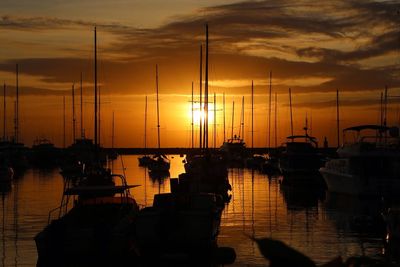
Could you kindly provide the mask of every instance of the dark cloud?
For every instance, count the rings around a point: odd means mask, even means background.
[[[40,30],[59,29],[68,28],[75,27],[73,28],[90,27],[98,26],[106,29],[111,29],[116,32],[121,30],[125,30],[129,28],[118,23],[100,23],[92,21],[72,20],[65,19],[61,19],[56,17],[25,17],[4,15],[0,17],[0,29],[11,29],[32,31],[33,30]]]
[[[363,65],[361,61],[385,55],[396,50],[398,46],[398,25],[399,19],[395,11],[400,7],[396,1],[332,1],[321,3],[313,1],[284,1],[247,1],[231,4],[209,7],[192,14],[175,18],[169,23],[155,29],[139,29],[115,23],[103,23],[87,21],[76,21],[53,18],[27,18],[3,16],[0,20],[0,28],[41,30],[77,27],[85,28],[97,24],[100,37],[103,30],[113,34],[117,38],[107,46],[102,46],[102,53],[109,56],[100,60],[99,69],[101,83],[112,93],[138,93],[153,92],[155,84],[155,64],[159,64],[160,72],[160,89],[165,92],[178,93],[188,92],[192,81],[198,81],[199,55],[199,45],[204,42],[204,23],[210,23],[210,79],[219,80],[247,80],[258,79],[268,80],[268,72],[272,70],[275,81],[274,90],[285,92],[288,87],[296,88],[296,92],[324,92],[338,89],[346,91],[378,90],[386,85],[393,87],[400,85],[397,68],[393,67],[394,61],[378,67]],[[72,83],[79,79],[80,72],[84,73],[85,84],[93,81],[93,68],[89,55],[87,59],[77,58],[31,58],[18,60],[21,66],[21,73],[37,76],[51,88],[52,83]],[[309,41],[316,35],[326,42],[353,42],[352,49],[335,48],[316,41],[310,46],[299,45],[304,41]],[[294,83],[290,85],[284,80],[297,80],[319,78],[328,80],[320,84],[307,86]],[[210,88],[216,91],[228,91],[232,93],[239,93],[249,88],[236,86],[229,88]],[[0,70],[12,72],[10,65],[14,64],[16,60],[11,59],[0,64]],[[358,40],[363,40],[362,45],[358,45]],[[282,40],[292,40],[284,44]],[[258,85],[259,91],[264,86]],[[250,51],[261,51],[254,54]]]

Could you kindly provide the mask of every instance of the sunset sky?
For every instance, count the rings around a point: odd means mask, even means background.
[[[84,125],[86,136],[93,137],[93,28],[97,25],[99,66],[98,74],[102,97],[101,137],[103,146],[111,146],[111,112],[115,113],[115,144],[119,147],[143,147],[144,123],[144,98],[148,95],[148,147],[156,147],[155,67],[158,63],[160,96],[162,147],[186,147],[191,145],[191,85],[193,81],[196,95],[199,90],[199,48],[205,41],[205,23],[209,24],[210,42],[210,102],[215,91],[217,98],[217,135],[216,146],[221,146],[223,139],[223,120],[222,93],[226,96],[225,120],[226,136],[230,138],[231,128],[232,101],[235,102],[234,133],[239,133],[242,95],[245,97],[245,142],[251,146],[251,80],[255,81],[254,146],[262,147],[268,145],[269,74],[272,70],[272,94],[277,93],[277,143],[281,144],[290,133],[288,103],[288,88],[292,90],[294,132],[302,135],[306,117],[313,134],[322,142],[325,135],[331,145],[336,145],[336,90],[340,91],[341,128],[358,124],[378,122],[380,96],[386,85],[389,90],[389,103],[388,120],[390,125],[398,125],[400,120],[399,101],[392,96],[400,95],[400,4],[396,1],[302,1],[290,1],[154,0],[145,1],[125,0],[72,0],[68,1],[54,0],[31,1],[27,0],[1,0],[0,6],[0,77],[7,85],[7,136],[13,135],[13,107],[15,99],[15,64],[19,63],[20,107],[20,124],[21,140],[30,147],[35,138],[46,137],[60,147],[63,142],[63,96],[66,96],[67,144],[72,141],[71,88],[75,82],[77,126],[80,130],[79,85],[81,71],[83,75],[84,107]],[[275,145],[275,105],[272,100],[271,145]]]

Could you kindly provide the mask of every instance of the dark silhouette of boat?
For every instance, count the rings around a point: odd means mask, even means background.
[[[233,138],[229,139],[225,142],[223,144],[220,148],[220,152],[221,152],[224,158],[230,166],[235,167],[243,167],[248,153],[247,152],[246,145],[243,139],[242,139],[234,134]]]
[[[212,193],[220,195],[225,202],[229,202],[230,198],[229,192],[232,189],[228,179],[227,165],[221,156],[217,154],[207,154],[201,155],[195,155],[186,159],[187,161],[184,165],[185,169],[185,173],[180,174],[178,180],[178,190],[189,193]]]
[[[14,177],[14,171],[10,164],[9,164],[7,159],[3,158],[0,163],[0,183],[8,183],[12,181]]]
[[[149,161],[147,166],[149,171],[149,174],[154,176],[165,177],[169,176],[170,162],[170,161],[167,156],[160,153],[157,153],[151,157],[150,162]],[[157,125],[158,149],[162,148],[161,147],[160,134],[159,111],[158,87],[158,67],[156,64],[156,81],[157,111]]]
[[[13,140],[11,141],[1,141],[0,144],[0,156],[1,160],[7,162],[14,171],[17,174],[23,172],[29,167],[29,163],[28,159],[29,149],[25,147],[23,143],[18,143]]]
[[[130,194],[129,189],[136,186],[127,185],[124,175],[111,174],[110,170],[101,167],[87,168],[85,172],[79,179],[64,176],[64,191],[60,206],[49,212],[49,224],[35,236],[35,240],[39,257],[38,262],[44,266],[53,266],[58,263],[117,261],[129,256],[134,248],[132,230],[139,208],[134,199]],[[116,177],[121,178],[120,185],[116,185],[114,181]],[[50,220],[54,213],[58,215],[56,219]]]
[[[116,265],[134,253],[135,249],[133,235],[134,224],[139,208],[135,200],[130,194],[129,189],[136,186],[128,185],[123,175],[112,174],[110,170],[102,167],[97,132],[97,81],[95,77],[95,143],[88,139],[77,139],[71,149],[77,157],[81,157],[82,161],[76,161],[76,157],[71,160],[72,164],[62,171],[64,179],[64,188],[60,206],[49,212],[48,225],[34,237],[38,253],[38,265],[49,266],[57,266],[72,262],[85,263],[97,265]],[[95,71],[96,69],[96,27],[95,29]],[[119,178],[120,182],[116,183],[114,178]],[[57,215],[56,219],[51,220],[53,215]]]
[[[322,156],[317,149],[318,145],[316,138],[307,134],[303,135],[296,135],[287,137],[288,141],[284,145],[283,150],[279,158],[279,169],[283,175],[317,174],[319,169],[322,165]]]
[[[144,255],[148,254],[155,255],[162,253],[173,252],[190,253],[194,251],[202,251],[207,253],[217,247],[217,238],[219,231],[223,202],[219,195],[203,193],[195,194],[176,193],[155,194],[154,199],[153,206],[145,208],[140,211],[136,221],[135,228],[137,243],[141,251]]]
[[[355,133],[356,137],[354,141],[345,140],[343,145],[337,149],[337,153],[338,157],[329,159],[319,170],[323,177],[327,185],[329,191],[339,193],[355,195],[378,195],[382,196],[389,195],[397,195],[400,189],[400,141],[397,127],[392,128],[378,125],[360,125],[358,126],[350,127],[343,130],[344,138],[347,133]]]
[[[32,165],[40,167],[51,167],[55,166],[59,163],[61,156],[61,150],[55,147],[53,143],[50,140],[43,138],[39,139],[36,139],[33,144],[30,153],[30,161]]]

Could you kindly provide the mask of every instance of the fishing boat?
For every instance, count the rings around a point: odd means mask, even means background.
[[[327,161],[324,166],[319,169],[327,185],[329,191],[354,195],[389,195],[398,194],[400,187],[400,144],[398,134],[399,131],[397,127],[389,127],[378,125],[357,125],[359,126],[350,127],[343,130],[344,143],[341,147],[337,149],[338,158],[333,158]],[[345,140],[350,132],[356,135],[352,141]]]

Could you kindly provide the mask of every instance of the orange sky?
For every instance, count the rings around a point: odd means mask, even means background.
[[[97,25],[98,35],[99,81],[103,95],[102,132],[104,146],[111,145],[111,113],[115,112],[116,146],[143,146],[144,95],[149,95],[148,146],[156,146],[155,95],[155,64],[159,65],[162,146],[190,146],[190,97],[192,80],[196,95],[199,89],[199,48],[205,39],[204,24],[208,22],[210,31],[210,93],[217,93],[217,147],[223,140],[222,94],[226,93],[226,135],[230,138],[231,126],[232,101],[236,101],[234,131],[238,132],[240,121],[241,97],[245,95],[245,142],[251,146],[250,101],[251,80],[255,85],[255,146],[265,146],[268,142],[268,108],[269,72],[272,71],[272,92],[278,94],[278,145],[289,134],[288,87],[292,88],[295,133],[301,133],[307,116],[312,132],[321,142],[326,135],[331,145],[336,144],[335,90],[340,89],[342,127],[364,123],[378,123],[380,95],[386,85],[389,89],[389,123],[399,125],[398,99],[391,97],[399,94],[399,70],[400,56],[399,33],[400,17],[396,12],[400,6],[396,1],[326,1],[322,4],[312,1],[203,1],[201,5],[196,1],[130,1],[70,1],[63,3],[45,0],[35,4],[25,0],[10,1],[4,0],[0,4],[0,76],[8,87],[7,135],[11,137],[15,83],[15,64],[19,63],[21,100],[20,107],[21,139],[29,146],[36,137],[48,137],[58,145],[62,145],[62,95],[67,97],[67,124],[69,142],[71,142],[71,126],[70,89],[73,83],[79,83],[81,71],[84,80],[85,118],[84,123],[87,136],[92,136],[93,105],[93,26]],[[271,145],[275,144],[273,120],[271,126]]]

